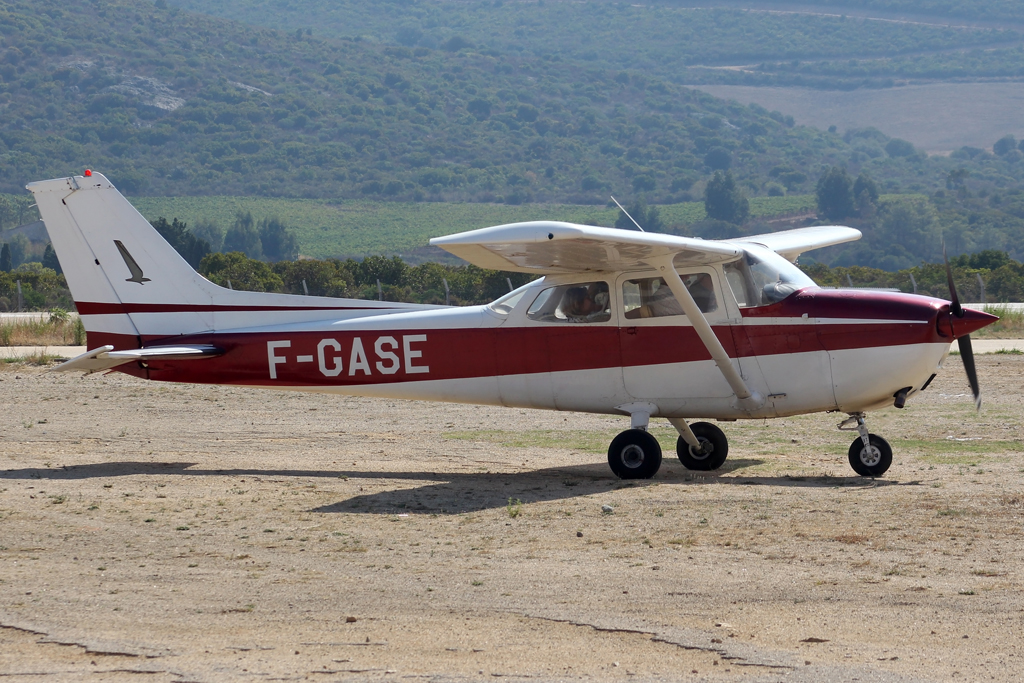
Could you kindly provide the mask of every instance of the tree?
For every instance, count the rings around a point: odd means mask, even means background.
[[[1005,136],[994,143],[992,150],[996,155],[1003,156],[1017,148],[1017,142],[1012,134]]]
[[[11,263],[12,268],[16,268],[26,261],[31,252],[32,247],[31,243],[25,235],[21,234],[17,234],[12,237],[8,243],[10,249]]]
[[[264,256],[260,236],[251,213],[239,211],[232,226],[228,230],[225,236],[223,247],[225,252],[240,252],[252,259],[260,259]]]
[[[749,216],[749,203],[736,184],[730,171],[724,173],[720,171],[715,173],[705,188],[705,209],[709,218],[720,220],[735,224],[743,224]]]
[[[218,252],[222,250],[224,242],[224,232],[215,222],[205,219],[201,219],[192,224],[191,231],[196,237],[209,243],[211,251]]]
[[[862,217],[868,217],[873,214],[877,206],[879,198],[879,192],[878,187],[874,180],[866,173],[862,172],[857,178],[853,185],[853,194],[857,209],[858,214]]]
[[[232,252],[228,253],[210,253],[200,263],[199,272],[216,284],[226,287],[230,284],[231,289],[262,292],[280,292],[283,287],[282,278],[272,270],[270,265],[261,261],[249,258],[241,252]]]
[[[8,243],[4,243],[0,251],[0,272],[10,272],[12,269],[12,260],[10,247]]]
[[[1013,261],[1006,252],[997,250],[984,250],[971,254],[963,254],[950,259],[951,265],[978,270],[982,269],[995,270],[1013,262]]]
[[[855,210],[853,184],[845,169],[837,167],[830,167],[820,178],[816,186],[817,204],[819,214],[831,220],[840,220],[852,215]]]
[[[356,274],[359,285],[375,285],[378,279],[384,284],[397,285],[405,285],[409,267],[397,256],[390,258],[383,256],[367,256],[359,265]]]
[[[348,282],[346,278],[347,273],[343,268],[339,269],[340,262],[333,260],[323,260],[306,259],[297,261],[280,261],[274,264],[273,270],[283,279],[286,291],[295,294],[304,294],[308,291],[308,295],[342,297],[347,295]]]
[[[963,167],[947,172],[945,180],[946,188],[952,190],[958,190],[964,187],[966,179],[969,175],[969,171]]]
[[[51,243],[47,243],[42,260],[42,265],[53,270],[58,274],[62,274],[62,269],[59,261]]]
[[[15,210],[12,202],[8,197],[0,195],[0,230],[3,230],[5,224],[9,221],[13,222],[14,210]]]
[[[665,227],[657,207],[648,207],[642,199],[638,199],[627,209],[629,213],[646,232],[662,232]],[[622,229],[635,230],[636,227],[626,214],[620,210],[614,227]]]
[[[485,120],[491,115],[491,104],[485,99],[481,98],[477,98],[470,101],[467,106],[467,110],[479,120]]]
[[[451,52],[456,52],[463,49],[473,47],[473,43],[458,34],[441,44],[441,49]]]
[[[423,31],[417,26],[407,25],[399,28],[396,35],[396,39],[399,44],[409,47],[414,47],[423,37]]]
[[[879,220],[871,236],[871,245],[884,252],[889,252],[887,256],[878,261],[879,266],[889,271],[909,267],[923,259],[941,259],[941,237],[939,233],[938,218],[935,208],[927,199],[912,197],[904,197],[894,200],[888,200],[882,204],[879,213]]]
[[[294,260],[298,257],[299,245],[295,235],[278,217],[263,218],[259,223],[259,234],[264,258],[272,262]]]
[[[635,192],[643,192],[654,191],[656,187],[656,182],[655,178],[647,174],[633,176],[632,185]]]
[[[893,138],[886,144],[885,149],[886,153],[891,157],[908,157],[914,155],[916,151],[912,143],[908,141],[897,138]]]
[[[717,146],[711,148],[704,157],[704,164],[712,170],[726,170],[730,168],[732,161],[732,157],[729,151],[723,147]]]
[[[208,242],[196,236],[187,229],[187,224],[175,218],[169,224],[165,218],[161,217],[151,223],[157,231],[193,268],[197,268],[204,257],[211,252],[211,247]]]

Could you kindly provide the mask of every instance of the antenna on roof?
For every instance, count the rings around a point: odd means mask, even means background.
[[[641,232],[645,232],[643,228],[640,225],[613,196],[610,196],[612,200],[618,207],[630,220]]]

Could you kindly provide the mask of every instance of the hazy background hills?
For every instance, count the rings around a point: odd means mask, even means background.
[[[832,165],[872,177],[887,199],[852,217],[869,236],[861,245],[821,255],[830,262],[880,262],[892,239],[901,249],[886,267],[901,267],[935,256],[942,234],[955,252],[998,248],[1020,256],[1024,227],[1017,190],[1024,178],[1024,155],[1006,134],[1024,135],[1017,108],[979,122],[970,111],[931,126],[945,136],[941,145],[913,143],[938,113],[984,99],[963,94],[967,87],[992,89],[986,112],[1024,92],[1024,17],[1018,2],[889,1],[716,3],[654,2],[641,6],[604,0],[521,2],[406,0],[366,3],[347,0],[89,0],[69,7],[36,0],[16,0],[0,5],[0,190],[15,194],[29,180],[72,174],[89,165],[106,173],[151,216],[228,222],[241,197],[262,198],[261,210],[285,216],[299,236],[300,253],[322,256],[376,253],[385,234],[409,254],[408,226],[424,219],[419,206],[457,202],[523,208],[523,212],[434,210],[427,224],[444,233],[481,226],[473,221],[510,214],[614,222],[614,213],[603,210],[609,195],[665,206],[669,230],[711,237],[770,227],[771,211],[799,220],[813,219],[815,184]],[[732,227],[706,222],[696,204],[715,171],[732,172],[743,195],[780,201],[762,205],[753,224]],[[928,86],[948,89],[925,105],[935,116],[908,120],[898,96]],[[863,102],[882,93],[896,98],[868,119],[849,113],[853,105],[822,104],[838,94]],[[716,98],[692,88],[743,89],[739,102],[770,101],[772,108]],[[327,215],[359,215],[348,224]],[[900,239],[901,220],[915,239]]]

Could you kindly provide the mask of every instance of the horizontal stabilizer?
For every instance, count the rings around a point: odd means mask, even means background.
[[[83,371],[90,373],[110,369],[129,362],[153,360],[187,360],[208,358],[222,355],[225,351],[210,345],[166,346],[157,346],[139,349],[115,351],[113,345],[105,345],[87,352],[56,367],[53,371]]]

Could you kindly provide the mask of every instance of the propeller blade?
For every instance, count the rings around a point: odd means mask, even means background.
[[[951,311],[957,318],[964,318],[964,313],[958,298],[954,283],[950,264],[946,252],[944,244],[943,245],[943,255],[944,259],[948,285],[951,298]],[[973,364],[973,356],[972,361]]]
[[[958,340],[961,357],[976,404],[976,410],[980,411],[981,403],[980,387],[978,380],[972,344],[969,335],[961,336]],[[944,244],[943,245],[943,254],[951,300],[950,313],[958,318],[965,318],[965,312],[959,301],[953,279],[951,268]]]
[[[958,340],[961,357],[975,401],[977,410],[980,411],[981,403],[980,389],[976,369],[972,345],[969,335],[965,335]]]

